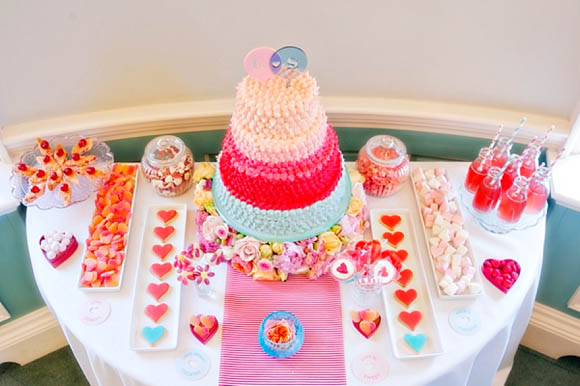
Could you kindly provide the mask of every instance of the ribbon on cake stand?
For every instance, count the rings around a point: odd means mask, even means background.
[[[306,54],[301,48],[294,46],[286,46],[276,50],[270,47],[259,47],[254,49],[247,54],[244,60],[244,67],[246,72],[252,77],[259,80],[263,86],[266,84],[267,80],[275,75],[281,76],[289,81],[306,70],[308,62]]]

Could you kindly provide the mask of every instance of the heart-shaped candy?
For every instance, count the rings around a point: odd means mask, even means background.
[[[393,233],[389,232],[385,232],[382,237],[387,240],[390,245],[395,248],[397,248],[398,244],[404,239],[404,234],[401,232],[397,232]]]
[[[407,307],[417,298],[417,293],[415,289],[410,289],[406,291],[400,289],[395,291],[394,295],[397,300]]]
[[[381,316],[377,311],[369,309],[365,309],[360,311],[351,311],[350,315],[354,326],[364,337],[368,339],[375,333],[379,326],[381,321]]]
[[[158,210],[157,215],[164,223],[166,225],[173,221],[177,216],[177,211],[172,209],[170,210]]]
[[[154,245],[152,248],[153,253],[158,256],[161,260],[164,260],[167,255],[171,252],[173,248],[172,244],[168,243],[170,244],[158,245]]]
[[[408,283],[412,280],[413,276],[413,274],[412,270],[408,269],[406,269],[402,271],[401,270],[399,279],[397,279],[397,283],[399,283],[402,287],[406,287]]]
[[[409,329],[414,330],[415,328],[422,318],[422,315],[420,311],[414,311],[410,313],[405,311],[402,311],[398,316],[400,322],[409,328]]]
[[[506,294],[513,286],[519,277],[520,276],[521,268],[518,262],[512,259],[497,260],[495,259],[486,259],[482,266],[483,275],[497,288]]]
[[[151,327],[144,327],[141,331],[141,333],[145,339],[149,342],[149,344],[153,345],[163,337],[165,333],[165,328],[162,326],[158,326],[153,328]]]
[[[386,226],[386,227],[392,231],[396,228],[396,226],[400,224],[402,220],[400,216],[396,215],[384,215],[380,217],[380,222]]]
[[[419,353],[426,343],[427,341],[427,336],[423,334],[417,334],[415,335],[408,333],[404,335],[404,339],[407,344],[414,350],[418,353]]]
[[[218,329],[219,323],[216,317],[212,315],[206,315],[198,314],[190,317],[190,329],[193,335],[204,345],[214,336]]]
[[[168,308],[167,304],[163,303],[162,304],[156,305],[150,305],[146,306],[145,310],[145,314],[149,317],[155,322],[158,323],[158,322],[163,316],[167,312]]]
[[[168,226],[166,227],[155,227],[153,231],[156,236],[163,242],[164,242],[174,233],[175,229],[173,226]]]
[[[171,272],[172,268],[172,264],[168,262],[162,264],[156,263],[151,265],[150,269],[151,273],[157,277],[158,279],[163,280],[165,276]]]
[[[347,274],[348,272],[348,268],[344,262],[337,267],[336,271],[343,274]]]
[[[147,287],[147,292],[154,298],[158,301],[167,293],[170,287],[168,283],[154,284],[156,283],[150,283]]]

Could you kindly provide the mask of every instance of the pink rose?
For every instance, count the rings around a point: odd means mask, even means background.
[[[260,242],[252,237],[247,236],[235,242],[234,247],[235,254],[240,257],[241,260],[248,262],[260,257]]]
[[[341,234],[343,236],[349,237],[350,236],[357,231],[359,225],[359,221],[356,217],[349,215],[344,215],[338,224],[342,227]]]
[[[225,224],[221,218],[217,216],[208,216],[205,220],[202,226],[202,232],[203,236],[206,240],[211,242],[215,241],[217,237],[216,233],[216,229],[220,227]]]

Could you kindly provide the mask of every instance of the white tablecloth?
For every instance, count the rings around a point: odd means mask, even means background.
[[[57,270],[53,269],[45,259],[38,246],[38,241],[43,233],[53,229],[73,232],[81,244],[86,239],[93,208],[93,198],[66,209],[45,211],[30,207],[27,213],[27,234],[31,260],[36,280],[46,302],[58,318],[77,359],[91,385],[113,386],[120,385],[214,385],[218,384],[221,338],[221,329],[205,347],[189,333],[188,318],[195,313],[213,314],[223,321],[223,303],[225,288],[225,265],[217,266],[215,285],[217,292],[213,300],[198,298],[194,289],[190,285],[183,290],[179,345],[175,351],[159,352],[134,352],[129,347],[129,332],[132,307],[132,292],[135,279],[136,259],[148,205],[170,201],[155,195],[151,186],[141,179],[138,190],[124,281],[121,292],[87,293],[77,289],[83,247]],[[490,385],[498,370],[511,366],[515,352],[527,325],[532,310],[541,268],[545,226],[545,221],[532,228],[503,235],[497,235],[484,231],[464,209],[466,223],[479,266],[488,257],[516,259],[521,263],[522,271],[518,281],[507,295],[502,294],[483,278],[485,294],[474,300],[448,301],[439,299],[430,269],[427,250],[421,229],[416,229],[420,251],[436,313],[445,353],[431,358],[400,360],[394,358],[384,322],[370,341],[363,339],[352,327],[348,311],[355,308],[347,287],[342,286],[345,361],[348,385],[361,384],[353,375],[351,368],[353,358],[359,353],[371,351],[382,353],[388,362],[389,374],[383,385]],[[210,373],[196,383],[184,378],[176,370],[176,359],[192,348],[202,348],[211,359]],[[461,306],[470,307],[481,315],[481,329],[473,336],[460,335],[449,327],[448,316],[450,311]],[[417,210],[410,181],[399,193],[386,199],[369,198],[369,208],[408,208],[415,217],[415,226],[420,227]],[[84,304],[91,299],[103,300],[111,304],[111,316],[102,325],[87,325],[81,322],[80,314]],[[436,163],[449,169],[455,188],[462,184],[467,167],[467,163]],[[171,201],[187,204],[189,209],[187,237],[191,242],[195,233],[193,218],[192,189],[187,194]],[[433,166],[435,163],[414,163],[413,166]]]

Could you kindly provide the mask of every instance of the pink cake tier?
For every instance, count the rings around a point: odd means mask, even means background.
[[[258,81],[251,77],[247,77],[239,84],[230,130],[233,140],[240,152],[254,160],[273,163],[300,160],[308,157],[318,150],[323,144],[327,128],[327,119],[318,98],[318,88],[315,80],[305,72],[290,81],[276,76],[269,79],[265,86]]]
[[[333,129],[329,125],[323,137],[324,141],[319,149],[306,158],[298,160],[274,163],[261,161],[249,158],[238,149],[233,138],[231,128],[227,133],[223,143],[223,147],[219,162],[223,182],[230,194],[242,201],[261,209],[289,210],[303,208],[328,197],[340,179],[342,171],[342,158],[338,145],[338,139]]]

